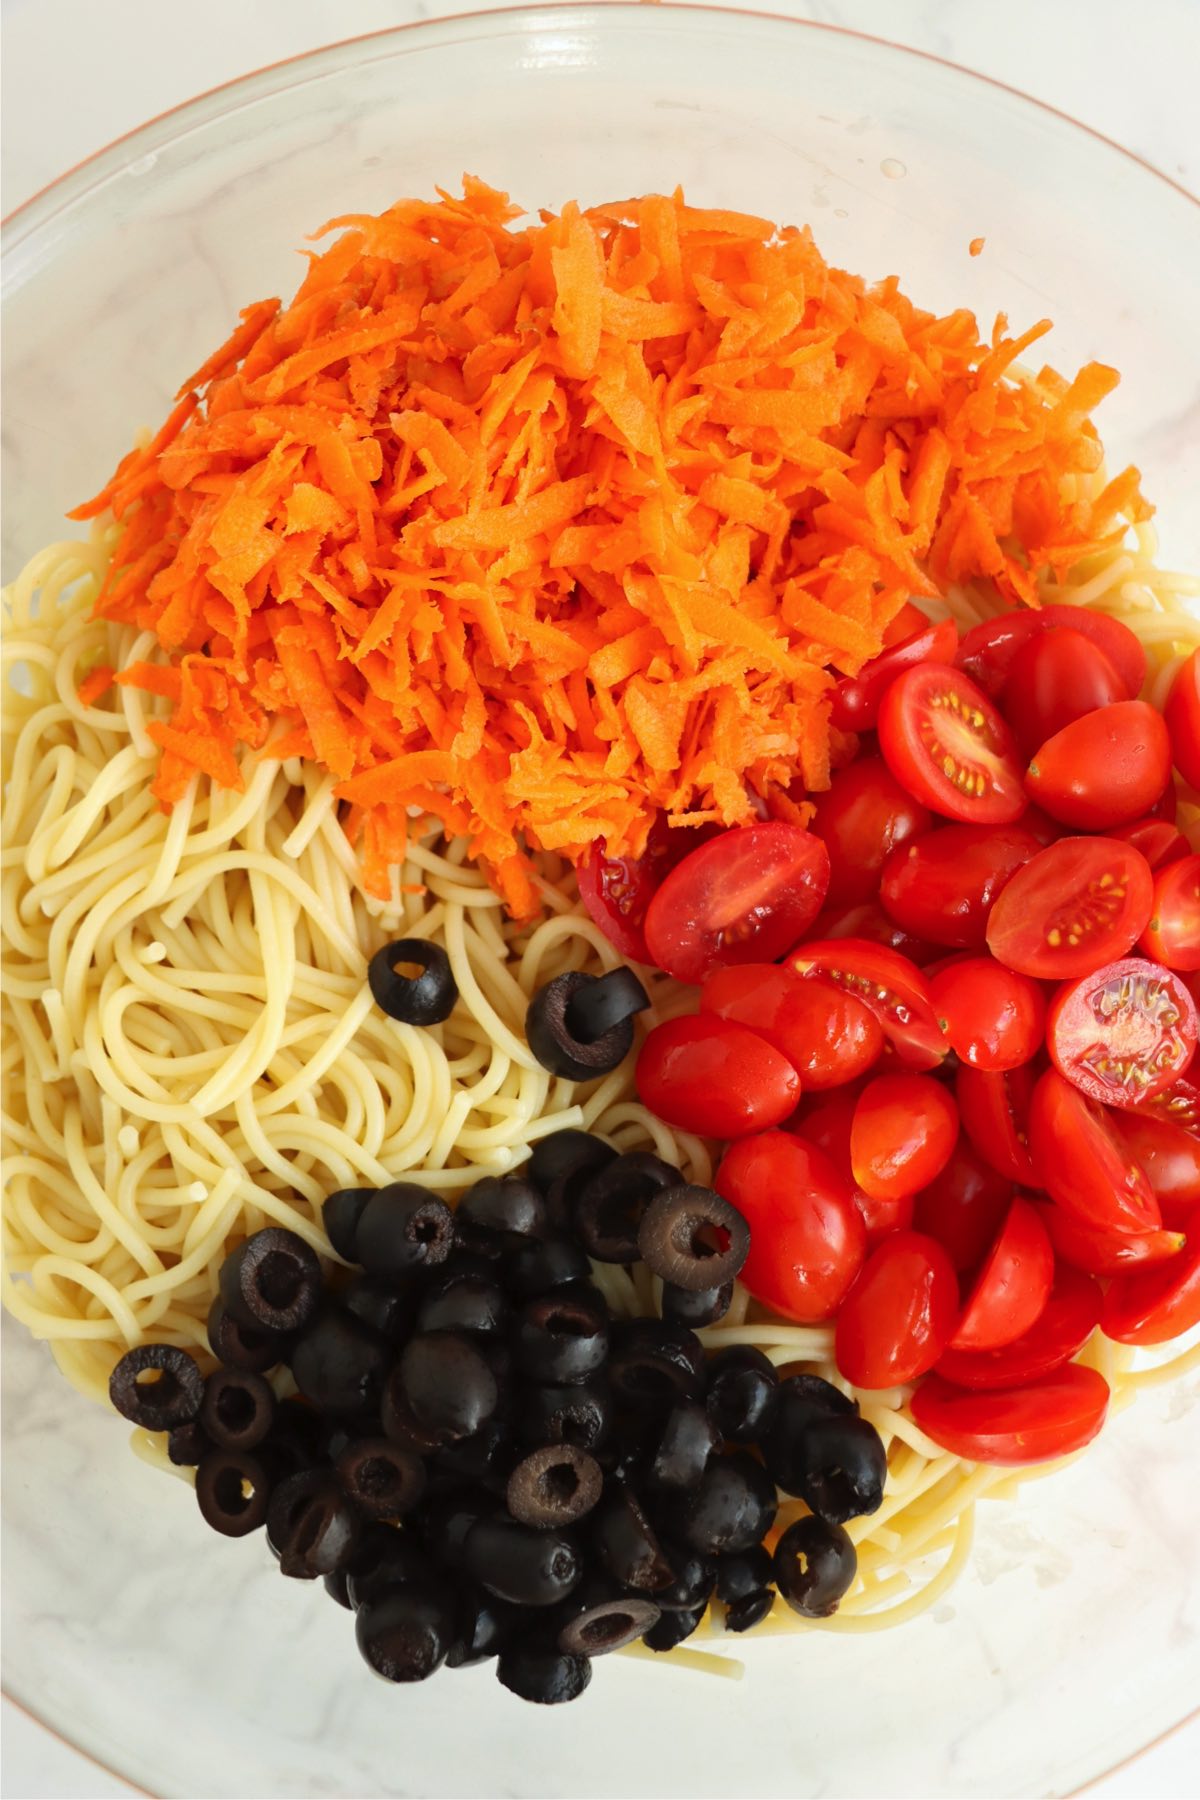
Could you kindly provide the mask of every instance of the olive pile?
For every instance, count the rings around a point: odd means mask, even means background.
[[[384,1678],[405,1682],[496,1656],[500,1682],[524,1698],[545,1703],[575,1699],[589,1683],[592,1658],[637,1639],[666,1652],[692,1634],[715,1596],[732,1631],[751,1629],[772,1607],[775,1587],[799,1613],[830,1614],[855,1577],[856,1557],[843,1522],[880,1505],[886,1468],[881,1441],[848,1399],[815,1376],[783,1379],[757,1349],[737,1345],[708,1359],[690,1326],[720,1315],[750,1245],[746,1223],[730,1204],[645,1152],[620,1156],[598,1137],[567,1130],[540,1141],[523,1175],[479,1180],[454,1211],[414,1183],[332,1194],[323,1211],[330,1242],[358,1271],[326,1284],[315,1252],[293,1232],[269,1227],[247,1240],[226,1260],[208,1326],[219,1367],[205,1380],[186,1351],[149,1345],[123,1357],[111,1379],[113,1404],[134,1422],[167,1433],[172,1460],[195,1465],[198,1506],[213,1528],[236,1537],[262,1525],[284,1575],[323,1580],[332,1597],[354,1611],[360,1652]],[[664,1318],[616,1319],[591,1278],[593,1262],[646,1262],[664,1281]],[[780,1487],[813,1509],[767,1551]],[[281,1362],[290,1368],[299,1395],[279,1402],[265,1374]]]

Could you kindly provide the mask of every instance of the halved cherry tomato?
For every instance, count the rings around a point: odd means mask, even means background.
[[[1099,1276],[1115,1276],[1160,1263],[1177,1255],[1185,1243],[1184,1232],[1176,1230],[1155,1229],[1144,1232],[1120,1232],[1092,1227],[1073,1217],[1057,1205],[1049,1204],[1039,1208],[1057,1257],[1072,1267]]]
[[[946,1169],[916,1197],[912,1218],[915,1229],[936,1239],[946,1248],[957,1271],[973,1270],[983,1259],[997,1235],[1013,1196],[1013,1183],[983,1160],[966,1136],[962,1134]]]
[[[872,1252],[840,1305],[835,1334],[835,1357],[840,1373],[859,1388],[879,1389],[911,1381],[932,1368],[948,1344],[957,1323],[959,1304],[957,1277],[946,1251],[935,1240],[905,1229],[885,1237]]]
[[[1119,620],[1085,607],[1054,603],[1036,610],[1012,611],[971,628],[962,638],[956,661],[990,695],[999,695],[1018,649],[1034,635],[1061,627],[1081,633],[1096,642],[1122,678],[1126,699],[1138,696],[1146,675],[1146,651],[1137,636]]]
[[[591,918],[624,956],[643,962],[650,962],[643,929],[646,910],[661,881],[689,852],[721,831],[720,826],[670,827],[666,814],[659,814],[651,827],[642,857],[609,858],[599,845],[577,865],[576,874],[580,896]]]
[[[1144,1233],[1161,1227],[1161,1215],[1153,1191],[1142,1169],[1130,1159],[1109,1123],[1107,1113],[1052,1068],[1043,1074],[1034,1088],[1029,1111],[1029,1147],[1040,1185],[1063,1210],[1081,1223],[1101,1231]]]
[[[887,1036],[905,1060],[919,1067],[934,1067],[944,1059],[947,1047],[931,1003],[928,986],[918,969],[903,956],[879,944],[852,937],[836,939],[813,940],[800,946],[788,959],[788,965],[803,977],[829,980],[861,1001],[877,1018]]]
[[[1140,939],[1141,948],[1169,969],[1188,972],[1200,970],[1200,855],[1192,854],[1160,870],[1155,879],[1151,917]]]
[[[830,879],[826,900],[830,907],[857,905],[875,897],[879,884],[879,873],[888,854],[897,845],[931,829],[931,814],[906,792],[879,757],[861,757],[834,776],[828,791],[816,798],[816,810],[809,828],[826,843],[830,858]]]
[[[1136,819],[1154,804],[1170,780],[1171,744],[1162,715],[1146,701],[1124,700],[1075,720],[1040,745],[1030,762],[1025,777],[1026,791],[1053,817],[1080,831],[1101,831]]]
[[[747,962],[775,961],[802,937],[821,909],[829,877],[829,854],[821,840],[799,826],[776,821],[733,829],[690,852],[665,878],[647,907],[644,933],[652,961],[677,979],[697,983],[716,968]]]
[[[1095,709],[1129,698],[1123,679],[1099,644],[1079,631],[1065,628],[1037,631],[1016,649],[1003,686],[1000,701],[1019,748],[1027,757],[1063,727]]]
[[[776,1048],[746,1028],[717,1018],[692,1015],[664,1022],[649,1033],[638,1056],[636,1082],[643,1104],[670,1125],[702,1135],[730,1139],[777,1125],[793,1111],[800,1095],[800,1080],[791,1064]]]
[[[934,624],[928,623],[864,664],[858,675],[838,682],[831,695],[830,722],[840,730],[865,732],[875,728],[884,694],[901,672],[919,663],[953,663],[958,646],[958,631],[953,621],[948,619]]]
[[[817,1324],[835,1315],[865,1256],[866,1231],[847,1186],[830,1162],[813,1146],[791,1132],[767,1131],[734,1144],[725,1154],[715,1179],[715,1189],[741,1211],[751,1227],[751,1248],[740,1278],[752,1294],[784,1317],[802,1324]]]
[[[959,1387],[982,1390],[1021,1386],[1035,1380],[1070,1361],[1085,1344],[1100,1320],[1102,1291],[1096,1279],[1068,1266],[1057,1270],[1049,1298],[1034,1324],[1021,1336],[1001,1348],[982,1351],[947,1349],[933,1372]]]
[[[896,1200],[914,1196],[938,1175],[951,1158],[958,1135],[958,1112],[947,1089],[927,1074],[907,1073],[880,1076],[868,1082],[857,1101],[851,1132],[851,1167],[855,1182],[867,1195],[880,1200]]]
[[[1054,1252],[1045,1226],[1031,1202],[1019,1197],[1014,1198],[1000,1231],[971,1288],[950,1346],[952,1350],[979,1352],[998,1349],[1018,1339],[1036,1323],[1048,1301],[1054,1278]]]
[[[1028,1148],[1028,1119],[1035,1078],[1033,1066],[1026,1063],[1010,1071],[990,1072],[973,1069],[964,1063],[957,1072],[955,1091],[961,1124],[979,1156],[1008,1180],[1027,1186],[1039,1185]]]
[[[879,717],[880,747],[890,770],[915,798],[939,814],[970,823],[1010,823],[1020,816],[1027,802],[1009,727],[988,698],[960,669],[926,662],[906,671],[895,680],[885,694]]]
[[[1152,870],[1157,871],[1189,855],[1189,844],[1172,821],[1148,815],[1130,824],[1113,828],[1107,835],[1131,844],[1143,854]]]
[[[1164,710],[1164,715],[1170,736],[1174,766],[1193,788],[1200,789],[1200,648],[1192,652],[1176,674]]]
[[[1171,1229],[1183,1229],[1182,1220],[1200,1205],[1200,1135],[1169,1120],[1150,1115],[1140,1108],[1112,1112],[1109,1122],[1129,1155],[1141,1167],[1155,1193],[1165,1226]]]
[[[1016,1466],[1061,1457],[1083,1447],[1098,1435],[1107,1414],[1110,1392],[1107,1382],[1093,1368],[1071,1363],[1020,1387],[983,1392],[958,1389],[936,1374],[913,1395],[912,1415],[919,1428],[946,1451],[969,1460]]]
[[[930,978],[932,999],[950,1045],[962,1062],[974,1068],[992,1072],[1011,1070],[1030,1060],[1041,1046],[1047,1011],[1041,989],[1030,977],[1011,971],[990,957],[963,958]]]
[[[1129,953],[1151,915],[1153,878],[1145,857],[1130,845],[1096,836],[1063,839],[1041,851],[1010,878],[993,906],[987,925],[987,943],[993,957],[1015,971],[1044,979],[1071,979]]]
[[[801,1078],[802,1090],[836,1087],[866,1072],[876,1061],[883,1047],[883,1031],[874,1015],[848,992],[827,982],[803,980],[786,966],[775,964],[746,964],[716,972],[706,980],[701,993],[701,1010],[751,1029],[786,1056]]]
[[[884,910],[903,929],[928,942],[954,948],[983,950],[988,917],[996,898],[1015,872],[1039,853],[1039,841],[1021,825],[987,826],[952,824],[911,839],[892,850],[884,862],[879,881],[879,897]]]
[[[870,901],[843,911],[829,909],[821,913],[811,928],[813,940],[853,937],[883,945],[920,967],[938,955],[939,947],[914,937],[890,919],[877,902]]]
[[[1132,1106],[1172,1085],[1187,1069],[1197,1048],[1196,1004],[1178,976],[1143,957],[1128,957],[1060,988],[1050,1005],[1046,1036],[1052,1060],[1059,1072],[1091,1099],[1110,1106]]]
[[[1171,823],[1176,823],[1178,811],[1178,793],[1173,780],[1168,783],[1159,799],[1148,810],[1147,816]]]
[[[1115,1279],[1106,1293],[1101,1316],[1101,1329],[1108,1338],[1124,1343],[1144,1346],[1162,1344],[1200,1325],[1200,1215],[1196,1216],[1194,1232],[1189,1234],[1187,1245],[1176,1256],[1160,1265]]]
[[[1174,1082],[1172,1086],[1140,1103],[1136,1109],[1138,1115],[1171,1122],[1190,1132],[1200,1132],[1200,1087],[1186,1077]]]
[[[912,1222],[913,1201],[911,1196],[886,1199],[873,1197],[865,1193],[854,1181],[851,1163],[850,1138],[858,1094],[857,1085],[817,1095],[817,1105],[804,1111],[800,1123],[789,1123],[787,1129],[797,1131],[825,1155],[845,1181],[866,1227],[868,1249],[890,1232],[905,1228]]]
[[[1045,847],[1061,839],[1067,833],[1067,828],[1052,818],[1039,807],[1031,802],[1021,816],[1020,828],[1033,836],[1041,847]]]

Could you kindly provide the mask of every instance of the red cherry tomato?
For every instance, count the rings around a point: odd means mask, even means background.
[[[1130,824],[1114,828],[1107,835],[1130,844],[1141,852],[1154,872],[1190,854],[1188,842],[1172,822],[1152,815],[1148,815]]]
[[[793,1111],[800,1095],[800,1082],[793,1067],[777,1049],[746,1028],[716,1018],[692,1015],[662,1023],[648,1034],[637,1061],[636,1082],[643,1104],[670,1125],[706,1136],[729,1139],[777,1125]]]
[[[1151,918],[1140,940],[1141,947],[1158,962],[1171,969],[1188,972],[1200,970],[1200,855],[1189,855],[1160,870],[1155,879]]]
[[[965,1064],[957,1071],[955,1093],[962,1126],[976,1151],[985,1162],[1010,1181],[1028,1186],[1038,1185],[1028,1145],[1028,1114],[1034,1086],[1034,1069],[1027,1063],[1004,1073],[976,1070]]]
[[[1164,710],[1164,716],[1170,736],[1173,762],[1181,775],[1193,788],[1200,789],[1200,648],[1193,651],[1180,668],[1173,682]]]
[[[1135,698],[1142,689],[1146,672],[1146,652],[1136,635],[1121,621],[1090,609],[1063,604],[1054,604],[1035,610],[1009,612],[971,628],[962,638],[956,661],[990,695],[999,695],[1018,649],[1034,635],[1061,628],[1081,633],[1097,644],[1120,675],[1125,689],[1124,698]]]
[[[1016,649],[999,698],[1021,753],[1028,757],[1052,735],[1093,710],[1129,698],[1123,679],[1098,643],[1074,629],[1037,631]]]
[[[958,1134],[958,1112],[947,1089],[927,1074],[905,1073],[879,1076],[867,1083],[857,1101],[851,1132],[851,1167],[856,1184],[868,1195],[879,1200],[897,1200],[915,1195],[939,1174],[952,1156]]]
[[[998,1233],[1013,1196],[1013,1184],[984,1161],[965,1136],[961,1135],[952,1157],[940,1175],[916,1196],[912,1218],[915,1228],[942,1243],[959,1273],[975,1268],[983,1259]]]
[[[1054,820],[1039,807],[1031,803],[1021,817],[1019,828],[1033,836],[1042,848],[1061,839],[1066,833],[1066,827]]]
[[[850,993],[875,1015],[887,1037],[905,1060],[922,1067],[937,1066],[944,1058],[947,1047],[931,1002],[928,986],[918,969],[904,957],[882,945],[849,936],[841,939],[813,940],[800,946],[788,960],[788,965],[804,978],[819,977]]]
[[[835,1335],[835,1357],[840,1374],[859,1388],[878,1389],[912,1381],[933,1367],[954,1333],[958,1315],[958,1283],[952,1263],[940,1243],[913,1231],[899,1231],[883,1239],[873,1251],[840,1305]]]
[[[827,846],[830,859],[830,880],[826,899],[829,907],[848,907],[873,899],[879,886],[879,873],[888,854],[897,845],[931,829],[931,814],[902,788],[879,757],[861,757],[834,776],[828,792],[817,797],[811,829]]]
[[[622,955],[644,963],[650,961],[643,930],[646,908],[665,875],[690,851],[720,832],[720,826],[671,828],[665,814],[659,814],[651,828],[643,857],[608,858],[599,845],[576,868],[579,892],[588,913]]]
[[[1109,1122],[1128,1155],[1141,1167],[1156,1195],[1165,1227],[1182,1230],[1184,1218],[1200,1205],[1200,1135],[1169,1120],[1153,1116],[1140,1109],[1113,1111]]]
[[[987,924],[987,945],[994,957],[1011,969],[1042,979],[1068,979],[1086,974],[1101,964],[1122,957],[1133,947],[1150,917],[1154,881],[1145,857],[1130,845],[1102,837],[1065,838],[1041,851],[1013,875],[994,904]]]
[[[1061,1457],[1085,1446],[1099,1433],[1107,1413],[1110,1391],[1104,1378],[1087,1366],[1069,1364],[1020,1387],[983,1392],[958,1389],[936,1374],[915,1393],[912,1404],[913,1419],[922,1431],[946,1451],[968,1460],[1015,1466]]]
[[[846,1185],[830,1162],[816,1148],[791,1132],[769,1131],[739,1141],[726,1152],[715,1181],[716,1190],[740,1210],[750,1225],[752,1245],[740,1278],[755,1297],[785,1318],[804,1324],[817,1324],[833,1316],[864,1261],[866,1230]]]
[[[1020,825],[996,827],[957,824],[926,833],[893,849],[883,864],[879,885],[879,898],[887,915],[906,931],[930,943],[954,948],[983,950],[988,916],[1002,888],[1017,870],[1039,853],[1039,841]]]
[[[1099,1276],[1115,1276],[1160,1263],[1178,1254],[1185,1242],[1184,1233],[1178,1230],[1156,1229],[1143,1232],[1121,1232],[1094,1228],[1073,1217],[1057,1205],[1050,1204],[1040,1207],[1042,1219],[1048,1231],[1057,1259],[1075,1268]]]
[[[935,1010],[942,1022],[949,1044],[964,1064],[990,1072],[1007,1071],[1029,1061],[1041,1046],[1045,1024],[1045,1003],[1039,986],[1029,977],[1011,971],[989,957],[964,958],[931,978],[930,985]]]
[[[822,841],[799,826],[776,821],[734,829],[690,852],[666,877],[646,908],[645,937],[652,961],[679,980],[698,982],[715,969],[740,963],[774,961],[802,937],[820,910],[829,878],[829,855]]]
[[[850,1137],[859,1084],[818,1095],[815,1106],[803,1110],[801,1122],[788,1124],[787,1129],[796,1131],[825,1155],[845,1181],[866,1227],[868,1248],[872,1248],[880,1238],[912,1223],[912,1196],[881,1200],[868,1195],[855,1184],[851,1166]]]
[[[867,902],[843,911],[830,909],[821,913],[812,928],[812,939],[857,938],[892,949],[920,968],[938,955],[938,947],[916,938],[890,919],[877,902]]]
[[[1029,1142],[1031,1157],[1042,1186],[1064,1211],[1083,1224],[1102,1231],[1142,1233],[1160,1228],[1161,1216],[1153,1191],[1143,1171],[1130,1159],[1109,1123],[1107,1113],[1053,1069],[1045,1071],[1035,1086],[1029,1109]]]
[[[1189,1067],[1197,1044],[1196,1004],[1177,975],[1144,958],[1130,956],[1060,988],[1049,1008],[1046,1039],[1056,1069],[1091,1099],[1110,1106],[1129,1106],[1172,1085]]]
[[[1200,1325],[1200,1216],[1196,1216],[1195,1229],[1189,1236],[1187,1244],[1176,1256],[1163,1263],[1114,1280],[1105,1296],[1101,1317],[1101,1329],[1108,1338],[1124,1343],[1145,1346],[1165,1343]]]
[[[832,691],[829,721],[840,730],[863,732],[875,729],[885,692],[901,672],[919,663],[953,663],[958,646],[958,632],[953,620],[944,620],[934,624],[928,623],[864,664],[858,675],[839,682]]]
[[[889,769],[913,796],[938,814],[970,823],[1011,823],[1022,813],[1027,802],[1009,728],[986,695],[960,671],[946,665],[923,663],[903,673],[886,691],[879,717],[880,746]]]
[[[982,1351],[947,1349],[933,1372],[959,1387],[983,1390],[1020,1386],[1035,1380],[1070,1361],[1085,1344],[1100,1320],[1102,1292],[1097,1280],[1068,1266],[1058,1270],[1046,1305],[1032,1326],[1018,1338],[1001,1348]]]
[[[1054,1252],[1045,1226],[1031,1202],[1019,1197],[1013,1199],[999,1234],[985,1260],[964,1303],[958,1326],[949,1346],[953,1350],[979,1352],[998,1349],[1018,1339],[1036,1323],[1049,1299],[1054,1277]]]
[[[708,978],[701,992],[701,1010],[750,1028],[785,1055],[800,1077],[803,1090],[837,1087],[858,1077],[875,1063],[883,1047],[883,1031],[873,1014],[851,995],[828,982],[803,980],[790,969],[778,964],[748,964],[718,971]]]
[[[1128,699],[1080,717],[1045,741],[1036,751],[1025,775],[1026,790],[1051,816],[1080,831],[1101,831],[1136,819],[1154,804],[1170,780],[1171,755],[1169,735],[1161,714],[1147,702]]]

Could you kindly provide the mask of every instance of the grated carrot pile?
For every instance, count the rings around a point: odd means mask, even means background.
[[[1117,382],[1115,371],[1093,363],[1069,383],[1049,369],[1024,385],[1004,377],[1048,322],[1010,339],[1003,316],[985,343],[969,311],[937,317],[914,306],[891,278],[874,286],[825,264],[807,232],[658,195],[582,212],[573,204],[520,229],[506,196],[468,178],[463,195],[334,220],[291,305],[261,301],[181,388],[175,409],[150,444],[131,452],[79,519],[112,509],[123,528],[98,611],[154,633],[168,659],[126,668],[116,679],[167,697],[172,713],[149,727],[162,753],[154,791],[169,808],[197,771],[236,788],[240,745],[315,759],[334,776],[371,890],[385,894],[417,806],[467,836],[514,913],[535,909],[529,850],[638,852],[657,808],[684,822],[747,820],[757,795],[826,786],[837,743],[823,696],[875,652],[906,600],[973,577],[990,577],[1009,602],[1035,604],[1037,572],[1067,566],[1150,512],[1129,469],[1090,501],[1081,495],[1103,452],[1088,415]]]

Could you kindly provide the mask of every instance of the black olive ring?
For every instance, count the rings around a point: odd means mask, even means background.
[[[642,1258],[652,1271],[674,1287],[690,1291],[712,1290],[734,1279],[743,1267],[750,1249],[750,1228],[744,1216],[723,1197],[704,1187],[689,1184],[669,1187],[657,1194],[645,1211],[638,1232],[638,1245]],[[715,1240],[726,1239],[724,1249]]]
[[[418,939],[402,939],[385,945],[372,957],[368,966],[368,981],[373,998],[384,1012],[400,1022],[423,1027],[442,1022],[450,1015],[458,999],[458,989],[446,952],[437,945]],[[415,976],[400,975],[396,967],[401,964],[417,965],[421,972]]]

